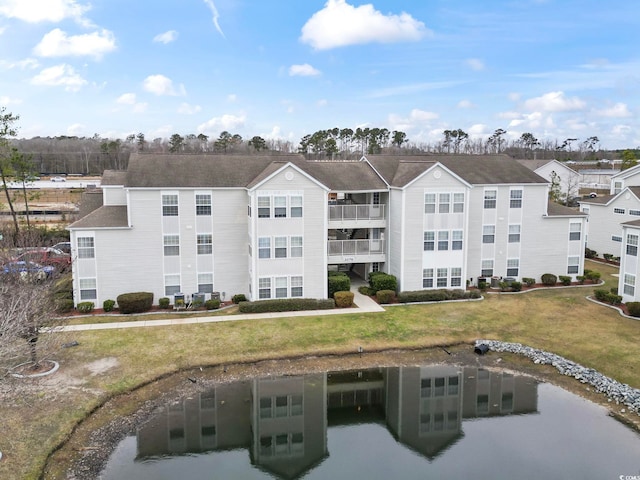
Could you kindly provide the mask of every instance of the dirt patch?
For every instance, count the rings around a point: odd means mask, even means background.
[[[107,371],[119,365],[118,359],[114,357],[108,357],[92,362],[85,367],[90,371],[91,376],[98,375]]]

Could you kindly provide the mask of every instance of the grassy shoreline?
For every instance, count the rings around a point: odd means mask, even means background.
[[[178,371],[200,366],[247,363],[280,358],[352,354],[361,346],[367,351],[419,349],[445,345],[470,344],[477,338],[489,338],[510,342],[518,342],[563,356],[636,388],[640,388],[640,357],[636,353],[640,337],[640,322],[622,317],[616,311],[591,302],[584,298],[593,292],[585,287],[537,291],[519,295],[488,295],[484,301],[440,304],[397,306],[380,313],[270,319],[150,328],[73,332],[72,337],[80,346],[63,350],[59,355],[60,370],[49,378],[16,385],[13,394],[4,396],[0,408],[4,428],[0,444],[4,457],[0,463],[0,478],[11,479],[39,478],[47,457],[67,438],[77,424],[106,400]],[[618,286],[614,267],[590,262],[588,268],[600,271],[606,288]]]

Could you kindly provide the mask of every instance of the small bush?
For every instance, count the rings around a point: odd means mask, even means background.
[[[73,310],[74,308],[74,300],[72,299],[62,298],[60,299],[56,299],[55,302],[55,308],[56,312],[61,313],[67,313]]]
[[[388,274],[384,272],[373,272],[369,276],[369,283],[371,288],[376,292],[380,290],[391,290],[395,292],[397,291],[397,278],[393,275]]]
[[[576,276],[576,279],[580,285],[583,285],[585,281],[586,277],[583,275],[580,275]]]
[[[332,309],[336,307],[335,300],[329,299],[289,298],[291,299],[275,299],[252,301],[244,301],[239,303],[239,311],[242,313],[255,313],[278,312]]]
[[[151,310],[153,303],[153,292],[134,292],[132,293],[128,293],[122,294],[117,297],[117,303],[118,303],[120,312],[124,314],[139,313],[145,312]]]
[[[433,302],[449,300],[457,300],[473,298],[480,298],[481,296],[480,292],[476,290],[465,291],[465,290],[439,290],[429,290],[407,291],[400,292],[397,296],[397,300],[401,303],[428,302]]]
[[[546,273],[541,276],[541,283],[547,286],[552,286],[556,285],[557,281],[557,279],[556,275],[548,273]]]
[[[234,304],[238,304],[241,302],[247,301],[246,295],[244,294],[236,294],[232,296],[232,301]]]
[[[560,282],[563,285],[567,286],[571,284],[572,279],[570,276],[560,275],[558,278]]]
[[[604,252],[603,257],[604,259],[608,261],[613,261],[614,256],[613,254],[605,253]]]
[[[586,270],[585,273],[585,277],[589,280],[595,283],[599,281],[601,277],[601,273],[596,271]]]
[[[393,290],[381,290],[377,291],[376,296],[378,303],[383,304],[388,304],[392,303],[395,299],[395,291]]]
[[[609,292],[608,292],[606,296],[606,297],[605,301],[613,305],[620,305],[622,302],[622,296]]]
[[[76,308],[81,313],[91,313],[94,309],[94,303],[89,301],[84,301],[86,302],[79,302]]]
[[[103,310],[106,312],[110,312],[114,310],[115,305],[115,301],[110,299],[108,299],[103,302]]]
[[[500,281],[498,285],[500,290],[504,292],[509,290],[510,285],[508,282],[504,281]]]
[[[219,308],[221,303],[219,299],[209,299],[204,302],[205,308],[208,310],[214,310]]]
[[[522,290],[522,283],[517,281],[513,281],[512,283],[511,281],[511,290],[515,292],[518,292]]]
[[[597,252],[594,250],[587,248],[585,248],[585,257],[589,259],[592,259],[597,257]]]
[[[167,297],[163,297],[159,299],[159,307],[162,309],[169,309],[170,303],[170,299]]]
[[[335,303],[337,308],[349,308],[353,306],[353,302],[354,296],[353,292],[349,291],[339,291],[334,293],[334,297]]]
[[[478,283],[478,288],[483,291],[487,289],[488,288],[488,284],[485,278],[481,280],[479,278]]]
[[[613,287],[611,288],[610,289],[610,293],[611,293],[615,295],[619,294],[618,293],[618,291],[617,287]]]
[[[331,272],[332,274],[328,276],[328,292],[329,298],[333,298],[335,293],[339,291],[350,291],[350,278],[345,273],[341,272]]]
[[[523,277],[522,280],[528,287],[533,287],[531,286],[535,285],[536,281],[534,278],[528,277]]]
[[[629,315],[635,317],[640,317],[640,302],[630,302],[626,304],[626,305]]]
[[[371,296],[375,295],[376,292],[372,289],[370,287],[366,286],[363,285],[363,286],[358,287],[358,292],[362,294],[367,296]]]

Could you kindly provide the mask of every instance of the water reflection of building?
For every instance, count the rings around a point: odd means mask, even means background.
[[[386,424],[389,431],[399,442],[430,459],[437,457],[463,436],[463,421],[471,418],[533,413],[537,411],[537,384],[533,379],[479,368],[439,365],[422,367],[393,367],[368,370],[261,379],[233,384],[223,384],[209,391],[170,406],[138,430],[138,458],[241,448],[248,449],[253,464],[281,478],[297,478],[323,461],[331,449],[327,442],[327,428],[357,422]]]

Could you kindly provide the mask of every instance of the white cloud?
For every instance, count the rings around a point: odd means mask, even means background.
[[[599,116],[611,118],[623,118],[632,116],[632,114],[629,110],[626,104],[620,102],[608,108],[603,109],[596,112]]]
[[[66,64],[62,64],[44,69],[30,80],[33,85],[52,86],[63,86],[68,91],[77,91],[83,86],[87,84],[87,81],[83,78],[70,66]]]
[[[0,105],[5,106],[7,106],[13,104],[18,104],[22,103],[22,100],[13,98],[6,96],[0,96]]]
[[[373,43],[387,43],[409,41],[418,41],[431,32],[421,23],[405,12],[398,15],[384,15],[370,4],[355,7],[344,0],[328,0],[323,9],[313,14],[303,27],[300,39],[303,43],[307,43],[317,50],[322,50],[351,45]]]
[[[0,4],[0,16],[4,16],[8,18],[15,18],[30,23],[49,22],[58,23],[65,19],[70,18],[82,24],[86,25],[90,22],[84,18],[84,14],[91,8],[89,4],[85,5],[81,4],[75,0],[3,0]]]
[[[488,133],[488,129],[487,125],[481,124],[475,124],[468,128],[468,132],[471,137],[476,138],[481,137]]]
[[[321,72],[308,64],[300,64],[298,65],[293,65],[289,67],[289,76],[316,76],[321,74]]]
[[[172,42],[176,40],[178,36],[178,32],[174,30],[169,30],[169,31],[156,35],[153,39],[154,42],[159,43],[167,44]]]
[[[86,126],[82,124],[78,123],[77,123],[70,125],[67,129],[67,135],[72,136],[82,136],[83,134],[86,130]]]
[[[106,53],[112,52],[116,48],[114,34],[107,30],[102,30],[87,34],[67,36],[66,32],[56,28],[45,35],[40,42],[34,49],[34,54],[44,57],[77,56],[91,56],[98,59]]]
[[[408,117],[404,117],[394,114],[389,115],[389,122],[393,129],[404,131],[422,127],[430,125],[435,120],[439,118],[438,114],[434,112],[431,112],[418,109],[412,109]]]
[[[564,92],[560,91],[546,93],[539,97],[532,98],[524,102],[525,109],[532,111],[557,112],[562,112],[580,110],[584,109],[586,105],[584,101],[576,97],[569,98],[565,96]]]
[[[213,16],[212,20],[216,29],[220,35],[224,38],[226,38],[219,24],[219,13],[215,5],[212,0],[204,0],[204,3],[208,6],[211,11]]]
[[[227,101],[231,103],[235,103],[237,100],[237,95],[235,94],[229,94],[227,97]]]
[[[116,101],[118,104],[133,105],[136,103],[136,97],[135,93],[125,93],[120,96]]]
[[[181,104],[178,109],[178,113],[187,115],[191,115],[197,113],[201,111],[201,106],[197,105],[191,105],[187,103],[181,103]]]
[[[475,106],[472,102],[466,99],[465,99],[458,102],[457,107],[463,109],[465,109],[474,108]]]
[[[328,105],[328,101],[325,99],[321,99],[317,101],[316,104],[319,107],[326,107]]]
[[[219,117],[215,117],[198,126],[198,132],[203,133],[210,132],[231,131],[243,126],[245,123],[246,119],[245,115],[238,116],[230,114],[226,114]]]
[[[475,71],[481,71],[485,69],[485,66],[481,59],[471,58],[466,60],[465,59],[465,64],[471,69]]]
[[[178,96],[185,95],[186,92],[182,84],[177,90],[173,84],[172,80],[165,76],[160,74],[155,75],[150,75],[144,80],[143,85],[144,90],[159,96]]]
[[[530,114],[522,114],[517,117],[512,119],[509,123],[508,128],[512,128],[517,127],[528,131],[543,128],[555,128],[555,124],[552,116],[544,116],[542,112],[534,112]]]

